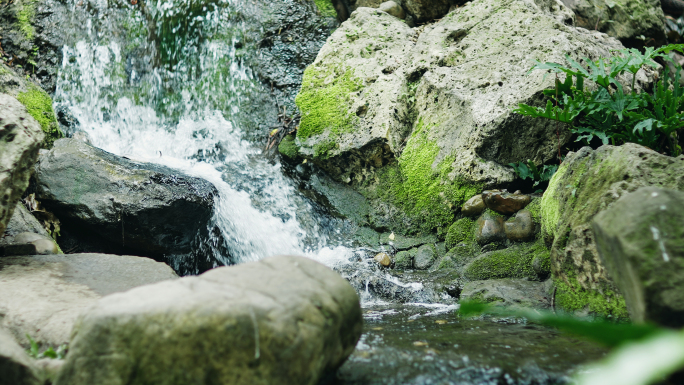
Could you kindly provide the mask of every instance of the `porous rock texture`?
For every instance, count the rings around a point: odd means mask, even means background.
[[[85,310],[103,296],[116,292],[124,291],[139,286],[178,277],[169,266],[149,259],[140,257],[98,254],[67,254],[61,255],[21,256],[0,258],[0,322],[0,327],[6,327],[24,347],[29,348],[27,334],[38,343],[55,347],[69,342],[72,327],[79,313]]]
[[[584,56],[593,59],[610,56],[610,50],[622,48],[620,42],[601,33],[572,27],[572,11],[556,0],[476,0],[454,10],[437,22],[419,29],[408,28],[402,21],[376,9],[360,8],[330,37],[313,64],[307,68],[297,102],[303,116],[296,140],[299,155],[311,160],[329,173],[331,177],[356,189],[372,201],[371,226],[405,230],[444,231],[453,222],[454,214],[467,200],[484,189],[509,183],[516,177],[507,163],[530,159],[539,165],[555,156],[559,140],[554,122],[524,117],[511,112],[519,103],[542,104],[542,91],[553,87],[554,78],[543,71],[528,72],[536,61],[565,63],[565,54],[577,60]],[[638,84],[650,81],[646,73],[639,73]],[[561,131],[560,141],[565,142],[570,134]]]
[[[642,187],[655,186],[684,191],[684,156],[674,157],[665,156],[640,145],[628,143],[621,146],[604,145],[595,150],[585,147],[577,152],[568,154],[549,184],[541,202],[542,232],[547,244],[551,245],[552,270],[558,290],[556,303],[567,310],[586,311],[604,315],[627,316],[624,301],[600,259],[591,225],[592,220],[596,214],[607,209],[621,197]]]
[[[684,327],[684,292],[682,288],[684,284],[684,192],[656,187],[642,187],[632,193],[628,193],[617,201],[608,209],[597,214],[593,221],[593,228],[596,239],[597,248],[607,270],[624,296],[632,320],[636,322],[648,322],[675,328]]]
[[[575,25],[590,30],[597,30],[622,41],[627,44],[634,44],[640,36],[655,39],[656,43],[648,45],[656,46],[665,41],[665,18],[660,0],[560,0],[575,13]]]
[[[354,349],[362,328],[362,317],[357,294],[343,278],[319,263],[303,257],[275,256],[260,261],[229,267],[217,268],[199,276],[164,282],[105,297],[80,317],[75,327],[66,363],[57,380],[56,385],[125,384],[272,384],[315,385],[325,373],[337,369]]]
[[[28,185],[31,170],[38,156],[39,147],[44,135],[38,122],[30,116],[25,106],[11,96],[4,94],[0,94],[0,234],[4,233],[6,226],[13,214],[16,203]]]
[[[206,260],[211,250],[206,244],[210,234],[210,222],[217,190],[210,182],[199,178],[188,176],[179,171],[155,164],[138,162],[114,155],[75,139],[57,140],[53,149],[40,157],[36,167],[36,197],[45,208],[53,212],[64,223],[64,227],[86,238],[96,237],[102,241],[100,250],[86,250],[97,252],[119,252],[152,257],[160,260],[172,255],[186,255],[200,252],[199,260]],[[199,270],[203,271],[210,267],[198,266]]]

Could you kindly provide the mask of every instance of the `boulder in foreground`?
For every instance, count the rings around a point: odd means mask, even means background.
[[[68,342],[73,325],[79,313],[91,306],[102,296],[136,287],[178,277],[171,268],[164,264],[142,257],[98,254],[68,254],[61,255],[21,256],[0,258],[0,326],[5,326],[24,347],[30,346],[26,334],[42,345],[58,346]]]
[[[684,326],[684,248],[684,192],[656,187],[645,187],[622,197],[608,209],[600,213],[594,218],[593,225],[598,251],[609,273],[624,296],[632,320],[636,322],[646,321],[677,328]]]
[[[362,331],[362,319],[358,296],[354,290],[341,276],[317,262],[303,257],[279,256],[236,266],[216,268],[201,275],[149,285],[103,298],[88,311],[81,315],[75,326],[66,363],[57,380],[57,385],[126,384],[248,384],[315,385],[325,373],[337,369],[353,351]]]

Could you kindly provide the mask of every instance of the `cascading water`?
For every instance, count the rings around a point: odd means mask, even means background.
[[[64,57],[59,76],[55,100],[62,109],[67,109],[79,123],[79,130],[88,134],[93,145],[113,153],[133,159],[163,164],[211,181],[220,193],[213,220],[220,230],[230,255],[219,257],[218,263],[225,264],[255,260],[274,254],[305,254],[330,259],[331,250],[319,251],[326,246],[326,237],[314,220],[313,208],[298,195],[291,182],[282,174],[280,164],[274,164],[261,154],[263,150],[245,139],[246,133],[237,118],[239,106],[258,88],[262,87],[237,56],[236,39],[197,37],[192,42],[187,35],[176,39],[186,46],[174,52],[173,43],[161,48],[166,56],[173,58],[173,65],[148,68],[141,74],[130,61],[144,58],[130,58],[130,47],[123,48],[124,41],[118,42],[95,28],[97,21],[89,19],[82,39],[63,49]],[[230,20],[233,4],[228,3],[197,15],[189,21],[197,31],[240,31],[240,24]],[[179,4],[157,3],[150,13],[163,20],[175,17]],[[177,27],[156,23],[156,30],[163,28],[180,29],[187,20],[179,19]],[[343,260],[350,251],[342,248],[337,252]],[[158,52],[151,51],[148,63],[153,63]],[[148,43],[138,37],[132,44]],[[143,22],[140,15],[129,22]]]

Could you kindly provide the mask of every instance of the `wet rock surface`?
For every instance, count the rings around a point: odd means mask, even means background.
[[[462,207],[461,212],[463,215],[471,217],[480,215],[487,207],[484,202],[482,194],[477,194],[466,202]]]
[[[478,244],[485,245],[490,243],[503,242],[506,240],[506,236],[504,228],[505,217],[489,212],[485,212],[476,222],[476,233],[475,238]]]
[[[428,269],[435,261],[437,257],[435,249],[433,245],[427,244],[418,248],[415,253],[414,262],[414,266],[416,269],[423,270]]]
[[[25,106],[16,99],[6,94],[0,94],[0,234],[4,234],[5,229],[13,214],[17,202],[24,191],[27,187],[31,170],[38,156],[39,147],[44,137],[40,125],[28,112]]]
[[[130,381],[144,383],[184,383],[209,376],[219,383],[232,383],[314,385],[324,375],[337,369],[353,351],[362,330],[362,318],[357,295],[347,282],[323,265],[304,257],[278,256],[236,266],[218,268],[196,277],[188,277],[146,286],[103,298],[80,317],[74,331],[67,360],[56,383],[74,385]],[[164,329],[165,338],[159,338],[159,328]],[[221,357],[217,361],[206,357]]]
[[[521,210],[513,217],[504,223],[504,229],[507,238],[512,241],[528,241],[534,238],[536,227],[532,214],[526,210]]]
[[[634,322],[648,322],[675,328],[684,327],[684,293],[681,289],[684,285],[684,192],[656,187],[644,187],[622,197],[608,209],[596,215],[593,221],[593,227],[598,251],[609,273],[624,296],[631,317]]]
[[[541,309],[547,309],[551,307],[552,293],[552,282],[549,280],[545,282],[539,282],[520,279],[491,279],[489,280],[472,281],[465,284],[462,290],[460,298],[463,302],[466,300],[493,303],[500,306],[511,307]]]
[[[40,344],[58,346],[69,342],[72,327],[79,313],[95,303],[102,296],[117,292],[125,291],[141,285],[177,278],[172,269],[166,265],[147,258],[128,256],[97,254],[68,254],[59,255],[0,257],[0,303],[4,315],[0,322],[0,326],[5,326],[24,347],[28,347],[27,334]]]
[[[179,171],[153,164],[137,162],[111,154],[74,139],[61,139],[50,152],[41,156],[36,167],[36,198],[62,221],[67,232],[75,238],[75,245],[63,243],[63,250],[80,246],[82,251],[130,253],[164,260],[173,255],[183,256],[196,254],[196,265],[183,266],[182,271],[203,271],[211,267],[212,250],[210,221],[217,190],[212,184],[202,179],[188,176]],[[207,261],[210,266],[201,265],[202,261]]]
[[[509,215],[516,213],[525,207],[531,200],[530,196],[518,193],[508,193],[507,191],[491,190],[486,190],[481,194],[484,203],[486,207],[500,214]]]
[[[386,253],[378,253],[374,258],[375,261],[380,265],[384,267],[388,267],[391,265],[392,261],[390,256]]]

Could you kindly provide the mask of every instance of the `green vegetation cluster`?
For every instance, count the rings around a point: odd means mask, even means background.
[[[684,89],[679,85],[680,69],[672,76],[665,71],[663,77],[656,83],[652,92],[637,92],[636,79],[638,71],[645,66],[658,67],[655,58],[670,60],[668,53],[674,50],[684,52],[684,44],[666,46],[656,49],[647,46],[643,53],[635,49],[626,49],[618,51],[618,55],[593,61],[583,58],[584,66],[566,55],[570,68],[557,63],[537,63],[531,70],[548,70],[566,75],[564,82],[556,78],[555,89],[543,92],[550,98],[544,108],[521,104],[514,112],[524,115],[549,119],[568,124],[577,141],[584,141],[590,145],[595,137],[603,144],[619,145],[628,142],[633,142],[675,156],[681,154],[681,147],[678,140],[684,127]],[[618,77],[631,73],[631,83],[628,93]],[[593,91],[585,90],[585,79],[592,82],[597,86]]]
[[[42,129],[45,134],[45,138],[42,145],[45,148],[51,148],[55,140],[63,137],[63,133],[60,131],[52,105],[52,100],[46,92],[35,86],[31,85],[28,90],[17,95],[17,100],[23,104],[27,109],[30,115],[40,124]]]

